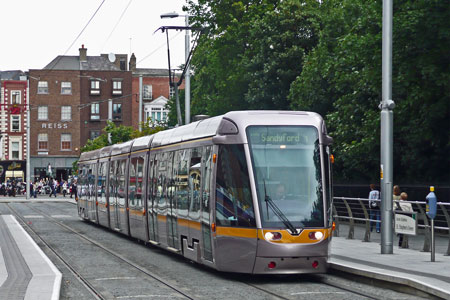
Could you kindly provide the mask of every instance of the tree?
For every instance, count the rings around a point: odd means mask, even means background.
[[[381,2],[323,0],[320,16],[320,38],[317,47],[306,57],[303,72],[292,85],[289,97],[292,109],[315,110],[326,117],[330,133],[335,139],[337,178],[344,181],[373,180],[379,179],[379,111],[377,107],[381,99]],[[394,2],[393,98],[397,105],[394,111],[394,177],[397,182],[448,182],[450,174],[446,168],[450,163],[447,153],[450,149],[449,140],[449,73],[449,6],[440,1],[413,1],[406,0]]]

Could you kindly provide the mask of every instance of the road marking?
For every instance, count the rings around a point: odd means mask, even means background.
[[[25,215],[22,217],[29,219],[36,218],[40,218],[38,219],[43,218],[45,217],[41,215]]]
[[[175,296],[171,295],[137,295],[133,296],[119,296],[114,298],[118,299],[122,299],[137,298],[148,298],[152,297],[165,298],[172,298]]]
[[[113,280],[129,280],[136,279],[136,277],[113,277],[109,278],[100,278],[94,279],[97,281]]]
[[[289,295],[295,295],[312,294],[346,294],[346,292],[299,292],[297,293],[292,293]]]
[[[73,218],[73,216],[67,215],[51,215],[52,218]]]

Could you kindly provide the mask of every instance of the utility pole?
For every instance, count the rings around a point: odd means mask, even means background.
[[[112,113],[113,107],[113,101],[114,100],[110,99],[108,101],[108,119],[111,123],[112,122],[113,116],[113,111]],[[111,133],[108,133],[108,143],[111,144],[112,144],[111,135]]]
[[[185,124],[189,124],[190,122],[190,63],[189,59],[190,49],[190,32],[189,30],[185,30],[185,58],[187,66],[186,65],[185,86]],[[185,14],[185,25],[187,29],[189,26],[189,15]]]
[[[393,9],[393,0],[383,0],[383,14],[382,37],[382,92],[381,115],[381,164],[380,168],[381,190],[381,254],[393,254],[393,201],[392,197],[393,193],[393,111],[395,104],[392,98],[392,41]]]
[[[30,198],[30,184],[31,180],[30,167],[30,94],[29,90],[30,90],[29,86],[30,82],[28,78],[27,83],[27,100],[26,109],[27,113],[26,132],[27,135],[26,140],[27,144],[26,145],[26,199],[29,200]]]
[[[143,131],[142,130],[142,114],[143,96],[143,78],[141,74],[139,77],[139,118],[138,116],[139,132]]]

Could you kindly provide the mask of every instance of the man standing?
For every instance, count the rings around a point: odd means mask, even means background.
[[[372,233],[374,223],[376,223],[376,230],[378,234],[380,231],[380,201],[380,195],[379,191],[375,189],[375,184],[370,184],[370,188],[371,190],[369,194],[369,198],[370,218],[371,222],[370,223],[370,230]]]

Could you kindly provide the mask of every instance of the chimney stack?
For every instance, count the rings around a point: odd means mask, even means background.
[[[132,72],[136,70],[136,58],[134,53],[133,52],[130,58],[129,66],[129,70],[132,71]]]
[[[84,48],[84,44],[82,44],[82,48],[79,48],[79,57],[80,61],[86,62],[87,60],[87,48]]]

